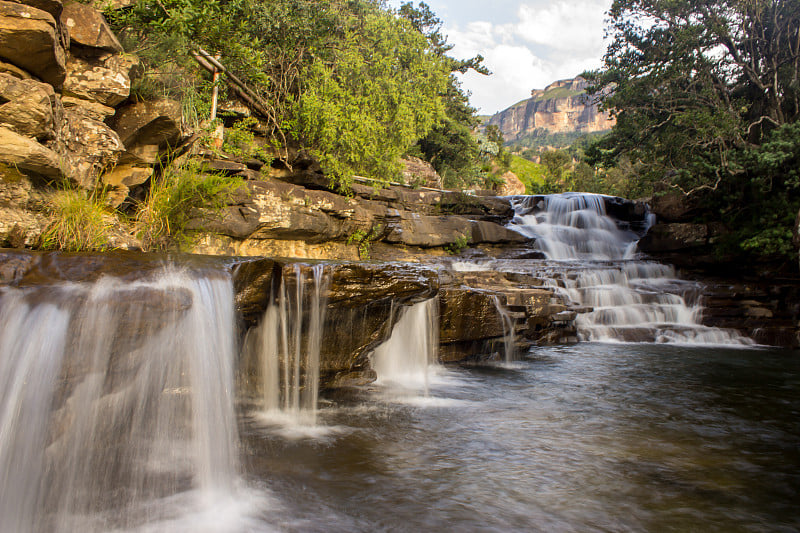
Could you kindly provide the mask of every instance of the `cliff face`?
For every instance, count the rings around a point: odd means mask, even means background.
[[[513,141],[538,129],[543,129],[551,133],[562,133],[577,132],[588,133],[609,130],[614,124],[614,119],[609,117],[607,113],[600,112],[597,105],[585,92],[587,83],[581,76],[574,79],[558,81],[541,90],[533,90],[530,99],[518,103],[494,115],[488,120],[488,124],[498,126],[507,141]]]

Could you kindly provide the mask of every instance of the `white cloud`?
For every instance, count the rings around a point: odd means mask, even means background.
[[[472,93],[470,100],[472,105],[479,109],[480,113],[490,114],[528,97],[531,89],[536,86],[542,86],[550,82],[547,66],[526,47],[500,44],[484,50],[485,63],[493,72],[492,76],[484,76],[471,71],[461,77],[463,87]]]
[[[490,78],[471,72],[462,77],[463,86],[472,93],[471,102],[481,113],[490,114],[503,109],[529,96],[531,89],[542,88],[555,80],[572,77],[587,69],[599,67],[603,51],[604,14],[610,5],[610,0],[586,0],[572,1],[561,0],[537,6],[531,1],[518,4],[515,21],[510,22],[470,21],[462,27],[446,25],[445,32],[454,48],[451,54],[457,57],[471,57],[477,54],[484,56],[486,66],[494,73]]]
[[[557,50],[572,51],[585,54],[593,54],[603,46],[603,17],[608,6],[605,1],[588,0],[581,2],[561,2],[549,4],[545,9],[539,9],[523,4],[518,9],[519,22],[512,24],[514,34],[525,40]]]

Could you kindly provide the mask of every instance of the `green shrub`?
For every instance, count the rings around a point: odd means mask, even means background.
[[[177,168],[169,168],[159,177],[151,181],[150,189],[146,199],[139,207],[136,214],[136,233],[145,249],[163,250],[172,248],[187,249],[193,244],[194,237],[189,230],[202,230],[195,225],[199,219],[218,215],[230,196],[241,186],[241,179],[215,174],[200,173],[198,163],[191,162]]]
[[[50,215],[51,221],[40,236],[37,248],[44,250],[83,251],[96,251],[108,248],[110,237],[109,233],[110,225],[108,221],[109,214],[106,210],[103,195],[95,192],[91,193],[76,189],[66,188],[54,193],[45,207],[45,211]]]

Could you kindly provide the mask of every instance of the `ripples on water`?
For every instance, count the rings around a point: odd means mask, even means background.
[[[736,350],[645,345],[582,344],[572,347],[537,348],[515,367],[475,367],[450,370],[444,380],[432,380],[429,393],[415,401],[393,399],[381,390],[321,411],[322,422],[350,429],[321,439],[286,439],[244,422],[245,468],[254,483],[265,483],[280,502],[265,520],[280,529],[311,531],[374,530],[679,531],[792,531],[800,528],[797,496],[800,491],[800,364],[796,353],[773,350]]]

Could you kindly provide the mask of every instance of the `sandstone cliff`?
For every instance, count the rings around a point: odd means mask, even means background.
[[[587,83],[583,78],[577,77],[570,80],[560,80],[548,86],[543,90],[533,90],[529,99],[520,102],[490,117],[487,124],[498,126],[507,141],[514,141],[537,130],[544,130],[550,133],[570,133],[574,132],[587,133],[609,130],[614,124],[614,119],[599,110],[597,105],[585,91]]]

